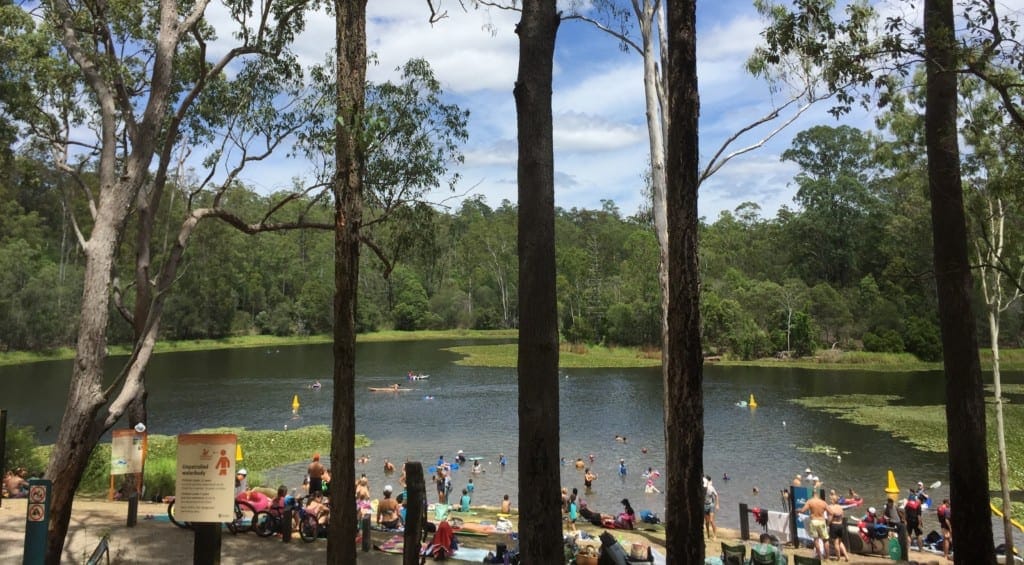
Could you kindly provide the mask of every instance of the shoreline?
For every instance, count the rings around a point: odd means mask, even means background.
[[[755,360],[742,360],[710,356],[705,358],[705,366],[768,368],[789,368],[813,370],[846,370],[870,372],[922,372],[942,370],[942,363],[920,361],[908,354],[876,354],[853,351],[819,350],[813,357],[795,359],[764,358]],[[611,347],[560,343],[560,368],[633,368],[652,367],[661,365],[660,353],[655,350],[633,347]],[[330,335],[286,336],[254,335],[201,340],[159,341],[154,350],[154,356],[168,353],[267,347],[287,347],[331,343]],[[357,343],[454,340],[497,341],[518,339],[517,330],[427,330],[407,332],[390,330],[357,335]],[[457,363],[472,366],[515,367],[517,346],[513,343],[505,345],[460,346],[452,350],[466,356]],[[0,367],[22,365],[51,361],[66,361],[74,358],[75,350],[70,346],[39,352],[14,351],[0,353]],[[1001,350],[1001,368],[1006,371],[1024,371],[1024,349],[1005,349]],[[123,345],[109,346],[109,358],[130,355],[130,348]],[[979,349],[983,371],[991,370],[991,356],[988,349]]]

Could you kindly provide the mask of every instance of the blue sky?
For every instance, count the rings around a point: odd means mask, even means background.
[[[512,89],[517,71],[519,43],[513,29],[520,14],[503,10],[462,10],[457,0],[435,0],[449,15],[431,27],[425,0],[368,0],[368,45],[380,63],[367,72],[375,83],[395,77],[393,70],[411,57],[423,57],[430,62],[450,101],[470,110],[470,139],[463,148],[467,162],[458,168],[462,178],[456,193],[482,194],[491,206],[516,198],[516,122]],[[622,52],[615,39],[582,22],[563,21],[556,44],[554,98],[556,205],[566,208],[598,208],[603,200],[613,200],[624,214],[634,214],[641,202],[642,175],[647,169],[648,144],[645,123],[641,58],[634,52]],[[758,41],[763,24],[748,0],[698,1],[698,71],[701,100],[700,136],[702,160],[714,153],[726,137],[768,112],[772,102],[768,85],[745,74],[742,65]],[[820,123],[839,124],[822,105],[808,113],[764,147],[732,161],[701,187],[700,214],[710,220],[746,201],[756,202],[769,218],[782,205],[792,205],[794,167],[778,159],[797,132]],[[309,164],[279,157],[242,174],[242,180],[262,191],[282,190],[307,174]],[[313,17],[296,50],[310,63],[321,61],[334,42],[334,22],[323,14]],[[740,145],[756,142],[769,128],[759,129],[743,138]],[[854,114],[842,121],[857,126],[865,117]],[[438,203],[452,195],[446,191],[431,196]],[[208,13],[216,21],[216,7]]]

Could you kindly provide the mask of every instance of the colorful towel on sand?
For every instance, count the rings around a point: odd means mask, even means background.
[[[386,541],[374,547],[378,550],[386,553],[397,554],[402,554],[404,551],[404,536],[400,535],[395,535]]]

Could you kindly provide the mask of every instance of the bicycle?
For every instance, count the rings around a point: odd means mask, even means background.
[[[228,530],[233,534],[244,533],[254,529],[256,512],[253,506],[247,502],[243,501],[235,501],[234,506],[234,519],[229,522],[224,523]],[[191,523],[177,520],[174,513],[175,500],[171,500],[168,504],[167,511],[169,519],[176,526],[186,529],[192,529]]]

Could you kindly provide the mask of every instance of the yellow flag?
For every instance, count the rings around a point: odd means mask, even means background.
[[[239,443],[236,443],[236,453],[235,455],[236,461],[242,461],[243,459],[243,454],[241,446]]]

